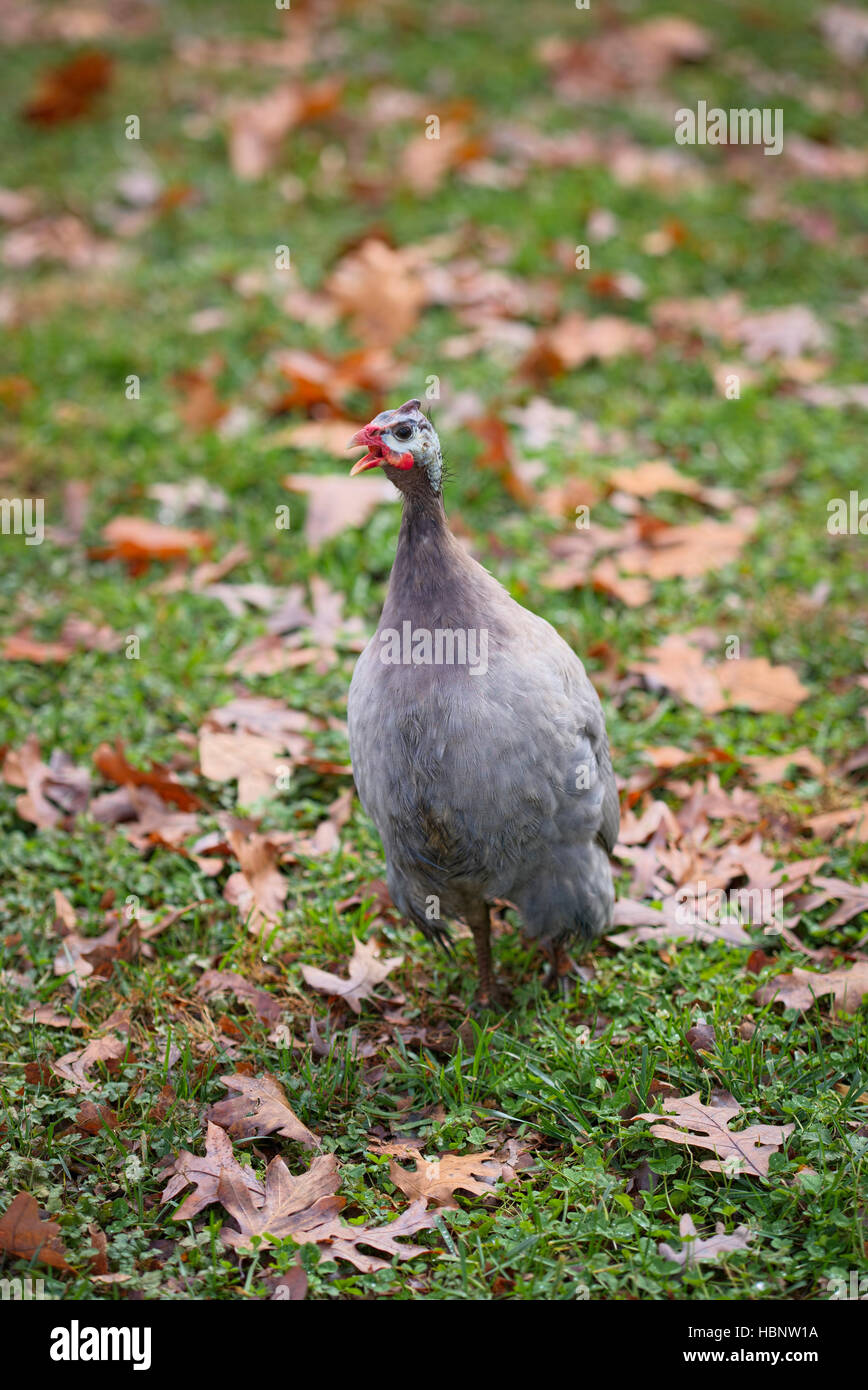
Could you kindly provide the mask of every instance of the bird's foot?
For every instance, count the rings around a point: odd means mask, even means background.
[[[473,1012],[477,1015],[492,1012],[502,1013],[513,1007],[513,998],[511,993],[495,979],[491,978],[484,986],[481,982],[476,992]]]
[[[557,945],[548,949],[546,953],[549,958],[549,964],[543,979],[543,984],[546,989],[553,994],[559,994],[561,998],[568,999],[572,993],[575,980],[578,976],[578,968],[564,947]]]

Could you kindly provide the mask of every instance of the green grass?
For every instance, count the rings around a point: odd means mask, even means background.
[[[326,1005],[302,985],[300,961],[334,969],[369,927],[366,913],[336,915],[334,904],[383,872],[380,842],[357,805],[338,854],[293,870],[282,926],[261,952],[193,861],[160,849],[143,857],[122,836],[82,819],[71,832],[38,831],[15,814],[16,789],[0,784],[2,960],[2,1205],[25,1188],[59,1224],[75,1275],[38,1271],[55,1297],[264,1298],[265,1257],[238,1261],[219,1243],[220,1207],[184,1225],[159,1203],[162,1158],[202,1146],[202,1111],[225,1093],[216,1078],[243,1063],[278,1074],[298,1114],[341,1159],[345,1217],[386,1219],[406,1204],[368,1140],[394,1132],[424,1137],[426,1152],[474,1152],[513,1134],[528,1139],[536,1166],[490,1201],[462,1198],[421,1241],[432,1254],[369,1276],[303,1251],[314,1298],[576,1298],[827,1298],[825,1280],[865,1271],[866,1013],[836,1021],[825,1006],[800,1017],[756,1004],[756,985],[805,958],[783,947],[758,976],[745,970],[745,954],[719,945],[596,951],[593,977],[556,1002],[541,989],[539,958],[510,933],[496,943],[517,1007],[497,1024],[465,1023],[474,983],[469,942],[448,962],[406,929],[377,926],[406,962],[395,974],[408,1020],[450,1026],[452,1055],[387,1042],[372,1061],[354,1056],[353,1042],[382,1034],[376,1010],[365,1008],[357,1033],[337,1028],[325,1059],[309,1050],[310,1014],[325,1028]],[[258,391],[271,352],[282,345],[346,351],[355,343],[343,325],[320,334],[288,318],[271,292],[243,298],[232,285],[242,271],[269,272],[275,245],[287,241],[303,284],[317,289],[342,249],[367,229],[386,226],[396,246],[463,226],[500,231],[510,242],[509,270],[557,281],[562,307],[645,317],[655,300],[741,291],[753,307],[806,303],[831,330],[829,381],[857,382],[866,192],[857,184],[785,179],[787,203],[830,210],[839,235],[817,244],[783,221],[751,219],[752,186],[716,174],[694,194],[622,188],[605,167],[532,171],[522,189],[496,192],[448,179],[430,200],[412,198],[394,172],[412,121],[366,133],[352,170],[384,179],[384,198],[374,206],[315,177],[321,150],[350,139],[373,80],[474,101],[482,130],[513,119],[526,102],[543,129],[624,130],[646,143],[669,148],[671,133],[651,102],[572,110],[556,103],[533,51],[538,38],[596,22],[563,6],[510,4],[453,27],[428,5],[348,12],[335,29],[343,49],[313,69],[347,76],[341,116],[297,130],[273,176],[242,186],[230,172],[220,127],[195,140],[184,122],[218,96],[269,90],[277,73],[188,67],[172,52],[173,35],[271,32],[279,21],[267,7],[171,6],[149,36],[105,40],[118,62],[115,83],[91,119],[40,132],[17,118],[37,74],[68,51],[48,42],[2,51],[4,183],[38,188],[45,213],[72,211],[97,228],[119,173],[146,156],[167,185],[189,185],[197,196],[123,244],[129,263],[109,276],[48,266],[6,273],[20,316],[0,345],[0,375],[24,375],[36,389],[2,423],[3,489],[46,499],[47,523],[58,524],[64,482],[87,477],[93,492],[82,547],[27,547],[1,537],[0,637],[29,624],[48,641],[72,613],[140,637],[141,659],[81,651],[62,667],[0,664],[0,741],[17,747],[27,734],[87,765],[98,742],[120,737],[140,765],[187,751],[179,736],[237,690],[226,659],[264,626],[200,595],[159,593],[160,567],[141,577],[86,557],[116,513],[157,514],[146,486],[202,474],[229,494],[229,511],[191,518],[217,535],[217,555],[243,539],[253,556],[231,579],[287,585],[322,573],[372,631],[392,559],[398,511],[390,507],[312,553],[303,544],[303,500],[293,496],[293,531],[278,534],[271,523],[287,471],[331,471],[333,461],[277,446]],[[731,711],[715,718],[637,687],[605,705],[619,773],[630,774],[648,743],[713,744],[738,758],[807,745],[831,764],[865,743],[865,538],[828,536],[826,503],[864,477],[861,420],[850,411],[810,410],[767,374],[737,402],[722,401],[710,386],[714,344],[688,356],[663,341],[649,360],[624,359],[557,378],[546,394],[631,442],[616,460],[544,454],[548,480],[665,454],[699,481],[730,486],[759,511],[759,529],[739,560],[698,582],[659,583],[648,607],[628,611],[588,589],[556,594],[541,584],[556,523],[516,507],[492,473],[475,468],[479,444],[460,429],[444,438],[452,473],[446,508],[471,531],[476,552],[520,600],[549,618],[580,653],[606,642],[625,665],[669,632],[704,624],[797,671],[812,693],[791,718]],[[152,958],[116,966],[109,981],[71,1001],[92,1026],[123,1002],[132,1009],[131,1057],[92,1094],[117,1112],[118,1129],[87,1136],[70,1127],[83,1097],[25,1067],[81,1046],[81,1034],[27,1024],[26,1009],[70,994],[53,972],[52,889],[61,888],[98,931],[102,894],[136,895],[144,906],[202,904],[154,942]],[[751,101],[720,55],[749,51],[759,65],[835,91],[844,78],[811,26],[818,7],[803,0],[783,11],[732,5],[701,16],[715,37],[715,60],[674,73],[666,88],[674,103]],[[728,1088],[752,1121],[795,1125],[767,1181],[711,1175],[632,1116],[654,1106],[653,1080],[686,1094]],[[214,963],[267,985],[285,1001],[298,1049],[274,1046],[254,1016],[228,999],[218,1006],[244,1030],[231,1061],[196,1051],[208,1018],[192,992],[201,969]],[[439,343],[458,326],[438,308],[397,349],[405,398],[432,372],[502,409],[534,394],[511,369],[488,359],[440,360]],[[600,303],[555,261],[553,242],[577,241],[593,207],[615,212],[621,232],[594,252],[594,271],[632,271],[646,282],[646,302],[625,308]],[[184,430],[172,376],[220,353],[220,394],[257,412],[252,429],[235,441]],[[703,1234],[745,1223],[757,1233],[752,1249],[683,1274],[656,1253],[689,1212]],[[249,684],[313,714],[343,718],[351,661],[347,655],[324,677],[307,668]],[[304,771],[263,816],[265,828],[312,827],[345,781]],[[865,142],[865,119],[785,95],[785,129],[843,145]],[[92,1224],[107,1234],[109,1269],[130,1275],[126,1284],[98,1287],[87,1277]],[[795,816],[815,808],[823,789],[806,778],[793,791],[767,791],[769,809]],[[824,933],[820,911],[798,927],[805,944],[854,948],[867,922]],[[675,214],[688,233],[684,247],[659,259],[641,251],[642,238]],[[868,868],[865,847],[835,846],[825,872],[855,882]],[[256,1162],[281,1151],[297,1173],[304,1154],[285,1140],[235,1144]],[[204,831],[233,803],[230,787],[201,783]],[[697,1059],[685,1035],[700,1018],[716,1027],[716,1052]],[[191,313],[219,306],[226,326],[200,337],[188,330]],[[655,499],[650,507],[669,521],[699,517],[692,502]],[[290,171],[305,183],[304,201],[288,204],[278,186]],[[342,733],[318,736],[323,756],[347,758]],[[141,147],[122,139],[128,112],[142,116]],[[142,401],[124,399],[127,374],[141,376]],[[347,412],[367,419],[371,402],[361,393]],[[297,1254],[289,1244],[273,1257],[283,1269]],[[644,4],[630,18],[671,8]],[[28,1267],[7,1258],[5,1276]]]

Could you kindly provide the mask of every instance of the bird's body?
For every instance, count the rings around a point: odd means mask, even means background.
[[[614,894],[608,856],[618,834],[618,802],[601,706],[581,662],[547,622],[518,605],[489,573],[468,556],[448,529],[439,488],[432,485],[426,467],[378,460],[404,493],[404,514],[388,594],[378,629],[357,663],[349,696],[350,748],[358,795],[384,841],[390,893],[397,907],[433,939],[448,940],[447,918],[467,920],[476,940],[482,995],[494,995],[488,947],[489,904],[505,898],[519,909],[527,935],[537,939],[552,957],[572,939],[590,940],[610,924]],[[388,416],[401,417],[412,407],[430,431],[415,401]]]

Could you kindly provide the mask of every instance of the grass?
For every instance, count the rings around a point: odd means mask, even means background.
[[[220,1207],[182,1224],[159,1202],[161,1158],[201,1146],[203,1109],[224,1095],[217,1077],[244,1064],[278,1075],[299,1115],[341,1159],[345,1217],[386,1219],[405,1204],[368,1141],[394,1131],[424,1137],[426,1152],[474,1152],[514,1134],[532,1143],[536,1166],[490,1202],[462,1198],[421,1241],[433,1254],[365,1276],[303,1250],[311,1297],[469,1299],[820,1299],[829,1279],[865,1271],[866,1012],[839,1021],[823,1006],[801,1017],[755,1003],[756,984],[804,958],[784,946],[757,976],[724,945],[597,950],[591,975],[561,1002],[542,991],[538,958],[509,933],[496,944],[517,1008],[497,1023],[465,1022],[474,982],[467,940],[449,963],[407,930],[377,926],[404,964],[396,975],[408,1020],[447,1025],[452,1055],[386,1041],[371,1063],[353,1045],[382,1036],[378,1013],[366,1008],[356,1029],[336,1028],[321,1059],[307,1045],[310,1014],[325,1028],[326,1005],[302,986],[300,962],[333,968],[368,930],[369,912],[335,913],[335,903],[383,873],[380,842],[357,805],[338,853],[292,872],[285,920],[261,951],[193,861],[157,848],[145,858],[120,835],[82,819],[72,832],[38,831],[15,813],[16,789],[0,785],[2,887],[2,1206],[22,1187],[59,1223],[74,1275],[39,1270],[54,1298],[267,1298],[265,1257],[239,1262],[219,1243]],[[510,267],[529,278],[556,277],[564,309],[598,310],[579,277],[558,270],[552,242],[578,240],[589,209],[609,207],[621,224],[593,267],[641,275],[649,301],[740,290],[753,307],[808,303],[832,332],[830,380],[857,381],[866,192],[856,184],[788,179],[787,202],[830,211],[839,229],[832,241],[812,242],[786,221],[750,218],[751,186],[722,176],[677,199],[686,242],[671,256],[645,255],[641,238],[674,215],[665,192],[621,187],[605,167],[532,171],[522,189],[494,191],[448,180],[429,200],[409,196],[394,171],[412,122],[377,129],[354,157],[385,189],[373,207],[317,175],[322,149],[349,141],[374,77],[448,97],[472,96],[481,125],[495,129],[527,102],[545,129],[625,129],[649,145],[671,143],[652,103],[572,110],[554,102],[533,49],[539,37],[587,23],[562,6],[514,4],[453,26],[426,5],[341,15],[331,67],[346,75],[345,115],[295,132],[280,167],[259,185],[240,185],[230,171],[219,125],[190,137],[190,117],[221,96],[269,89],[275,73],[188,67],[171,47],[177,34],[271,33],[279,20],[265,9],[196,4],[170,7],[145,37],[109,36],[117,78],[94,118],[40,132],[17,118],[37,74],[67,51],[44,41],[0,53],[6,101],[0,124],[9,187],[38,187],[46,211],[71,210],[97,226],[120,171],[146,157],[165,182],[195,194],[124,245],[128,263],[110,275],[39,266],[9,276],[20,316],[2,344],[0,375],[23,375],[35,386],[3,423],[4,486],[45,499],[48,524],[58,522],[64,483],[87,477],[93,494],[82,547],[2,545],[0,636],[29,623],[49,641],[73,613],[140,637],[141,659],[82,651],[62,667],[0,664],[0,735],[15,747],[29,734],[87,765],[98,742],[123,737],[129,758],[143,765],[186,751],[179,737],[235,691],[226,659],[263,626],[200,595],[158,592],[159,568],[142,577],[86,557],[106,521],[121,511],[156,515],[146,486],[202,474],[229,494],[229,511],[192,518],[217,533],[219,554],[243,539],[253,557],[233,578],[284,586],[322,573],[372,631],[391,563],[398,513],[390,507],[313,553],[303,544],[299,498],[286,537],[271,525],[287,470],[331,472],[335,464],[273,442],[281,426],[261,417],[238,440],[184,430],[172,377],[218,352],[220,393],[255,410],[269,352],[281,345],[346,350],[354,344],[343,325],[319,333],[286,317],[274,293],[242,297],[233,286],[242,272],[269,272],[275,245],[287,241],[303,284],[318,287],[341,249],[376,224],[401,245],[467,224],[507,236]],[[712,391],[705,348],[688,358],[664,341],[650,359],[591,365],[551,383],[550,398],[630,440],[613,464],[666,455],[699,481],[729,485],[760,512],[759,530],[740,560],[698,582],[666,581],[645,609],[625,610],[588,589],[555,594],[541,584],[555,523],[514,505],[463,430],[445,438],[452,474],[446,508],[470,530],[476,552],[520,600],[550,619],[581,654],[607,643],[624,665],[668,632],[705,624],[798,671],[812,694],[792,717],[732,711],[714,718],[636,687],[606,709],[619,772],[630,774],[648,743],[714,744],[738,758],[808,745],[829,764],[864,744],[864,538],[828,536],[826,502],[860,483],[861,422],[849,411],[813,410],[766,379],[732,403]],[[72,1127],[81,1099],[39,1065],[81,1045],[80,1034],[28,1024],[26,1010],[70,993],[53,972],[52,889],[62,888],[96,933],[106,890],[146,906],[200,904],[154,943],[152,957],[116,965],[109,981],[71,1001],[90,1025],[103,1022],[121,1001],[133,1010],[130,1057],[93,1094],[119,1121],[91,1136]],[[654,1138],[641,1120],[662,1081],[684,1094],[725,1086],[754,1120],[795,1125],[766,1182],[706,1173],[688,1151]],[[783,12],[732,5],[703,16],[720,54],[749,51],[758,65],[834,90],[840,70],[811,27],[817,7],[799,2]],[[441,362],[439,342],[456,324],[436,309],[400,347],[395,399],[417,393],[430,371],[502,408],[533,393],[495,358]],[[236,1054],[197,1051],[210,1017],[192,993],[201,969],[215,963],[274,989],[285,999],[299,1048],[273,1045],[256,1017],[227,999]],[[342,720],[351,661],[346,655],[326,676],[307,668],[250,683],[293,707]],[[657,1253],[689,1212],[703,1233],[747,1223],[756,1233],[751,1249],[684,1273]],[[305,771],[263,817],[267,829],[312,827],[345,782]],[[784,96],[785,128],[841,145],[864,141],[864,118]],[[676,72],[667,89],[677,102],[745,100],[728,63]],[[816,807],[824,789],[809,780],[766,792],[770,811],[797,816]],[[853,948],[867,922],[824,933],[820,911],[799,925],[805,944]],[[129,1275],[125,1285],[94,1286],[87,1273],[94,1225],[106,1233],[109,1269]],[[826,872],[853,882],[866,875],[866,848],[834,847]],[[235,1144],[256,1162],[279,1151],[300,1171],[298,1146],[269,1140]],[[206,831],[233,802],[228,787],[202,783]],[[697,1058],[685,1037],[697,1020],[715,1025],[716,1052]],[[192,334],[189,316],[215,306],[226,314],[219,332]],[[690,503],[653,501],[668,520],[699,516]],[[305,199],[288,204],[279,187],[290,172],[304,183]],[[555,448],[542,455],[550,481],[570,471]],[[128,112],[141,114],[141,148],[122,138]],[[324,756],[347,757],[339,729],[320,740]],[[142,378],[141,401],[124,398],[128,373]],[[289,1242],[273,1256],[281,1270],[297,1258]],[[26,1272],[26,1261],[6,1259],[3,1275]],[[367,419],[363,393],[347,409]]]

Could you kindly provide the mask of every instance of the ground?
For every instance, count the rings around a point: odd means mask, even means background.
[[[381,1224],[408,1205],[376,1143],[420,1141],[427,1156],[495,1151],[516,1161],[490,1194],[462,1194],[414,1239],[427,1253],[366,1272],[305,1244],[308,1298],[818,1299],[868,1269],[865,1244],[866,1009],[837,1014],[828,997],[802,1011],[756,1000],[756,990],[783,971],[856,965],[868,922],[864,912],[830,929],[828,900],[798,911],[786,938],[753,931],[750,946],[667,939],[597,947],[561,999],[542,989],[542,964],[507,913],[494,950],[516,1006],[500,1019],[473,1015],[472,944],[464,933],[449,960],[380,908],[381,843],[357,802],[325,851],[307,841],[284,865],[287,899],[262,937],[222,895],[235,861],[223,838],[237,785],[198,772],[195,737],[206,715],[244,690],[315,718],[314,756],[238,833],[311,833],[349,785],[344,721],[353,642],[328,633],[320,658],[267,675],[226,669],[233,652],[264,634],[264,613],[193,590],[187,568],[98,557],[104,526],[119,515],[160,516],[150,486],[201,477],[229,503],[185,512],[176,524],[209,531],[216,559],[243,542],[249,554],[226,579],[283,590],[323,578],[363,634],[375,627],[394,550],[398,510],[389,502],[316,544],[304,529],[307,501],[281,484],[288,473],[346,476],[349,458],[292,441],[290,431],[318,409],[274,355],[290,347],[335,356],[381,345],[392,360],[387,386],[350,374],[322,412],[358,423],[441,380],[433,407],[448,461],[447,510],[477,555],[521,602],[548,618],[584,659],[602,695],[627,814],[641,813],[647,748],[678,747],[701,764],[672,775],[759,798],[747,825],[711,821],[714,841],[756,832],[776,865],[827,854],[822,875],[858,885],[868,862],[864,834],[812,835],[810,816],[857,806],[865,738],[865,537],[828,533],[828,503],[865,479],[859,409],[808,403],[816,361],[823,384],[858,385],[864,320],[865,182],[833,168],[816,177],[759,151],[681,150],[672,141],[672,105],[782,106],[787,140],[806,137],[825,158],[865,143],[866,119],[854,72],[819,35],[820,6],[719,6],[699,16],[713,48],[699,63],[671,63],[647,91],[633,72],[583,105],[559,93],[539,42],[599,35],[621,6],[583,12],[556,5],[334,7],[314,30],[307,82],[338,77],[344,85],[278,143],[256,180],[227,159],[227,103],[297,81],[298,73],[192,43],[239,37],[306,42],[307,12],[208,4],[127,8],[96,33],[29,20],[2,49],[4,185],[32,192],[36,206],[7,225],[7,237],[66,213],[99,240],[77,257],[69,223],[48,255],[5,250],[1,482],[6,495],[46,499],[44,545],[2,535],[0,636],[59,642],[70,615],[111,628],[125,643],[112,651],[78,646],[61,661],[6,659],[0,667],[0,737],[14,751],[30,737],[90,770],[97,791],[117,785],[93,766],[97,746],[121,739],[131,765],[170,764],[197,798],[200,833],[216,832],[218,875],[164,842],[140,847],[87,813],[48,829],[23,815],[13,769],[0,788],[2,886],[2,1209],[24,1190],[57,1225],[68,1268],[33,1266],[56,1298],[268,1298],[297,1245],[240,1257],[220,1241],[221,1205],[178,1223],[163,1167],[181,1151],[203,1152],[205,1110],[225,1097],[221,1075],[273,1073],[298,1117],[339,1160],[345,1220]],[[386,297],[385,324],[288,308],[275,271],[276,247],[289,247],[292,284],[317,293],[366,237],[403,249],[455,234],[443,265],[463,254],[528,286],[529,303],[512,315],[539,335],[555,314],[613,315],[651,327],[653,305],[740,293],[751,312],[806,305],[825,337],[768,359],[706,333],[653,331],[651,347],[567,367],[489,346],[451,357],[442,347],[485,313]],[[696,575],[651,580],[648,599],[630,607],[599,585],[553,588],[551,542],[576,528],[538,501],[541,488],[587,479],[595,525],[628,523],[622,494],[602,487],[611,469],[662,457],[701,487],[732,490],[722,514],[755,508],[754,527],[735,555]],[[704,630],[795,672],[808,694],[785,712],[700,708],[636,674],[636,663],[672,632]],[[667,1096],[729,1091],[749,1122],[792,1127],[762,1177],[702,1170],[707,1154],[653,1135],[645,1119]],[[516,170],[516,148],[498,146],[520,119],[542,131],[688,154],[706,175],[696,182],[625,181],[605,156],[565,167],[538,156],[515,178],[474,173],[474,158]],[[86,937],[131,898],[149,921],[168,906],[191,909],[129,960],[109,952],[98,983],[79,987],[57,972],[56,889],[66,896]],[[41,76],[85,46],[112,57],[112,81],[78,120],[24,119]],[[358,1016],[304,982],[302,964],[343,973],[356,935],[403,959]],[[400,162],[430,112],[458,125],[467,144],[424,192]],[[122,1008],[130,1012],[126,1056],[90,1071],[91,1092],[52,1070]],[[536,395],[572,413],[574,438],[532,449],[517,427],[491,445],[491,429]],[[703,1236],[749,1227],[750,1247],[686,1268],[662,1254],[687,1214]],[[283,1031],[231,996],[204,1000],[195,985],[206,968],[236,972],[279,1001]],[[310,1160],[299,1143],[274,1136],[236,1140],[234,1153],[257,1166],[279,1153],[297,1175]],[[667,490],[642,499],[643,515],[674,525],[700,521],[704,503]],[[805,748],[823,763],[758,783],[747,760]],[[370,96],[383,87],[425,95],[421,105],[375,123]],[[81,536],[65,535],[64,488],[79,479],[91,485]],[[755,377],[734,400],[714,388],[714,367],[747,359]],[[79,1031],[29,1021],[48,1002],[84,1020]],[[680,811],[689,795],[665,776],[651,794]],[[117,179],[132,169],[157,181],[123,201]],[[638,899],[629,862],[616,861],[620,896]],[[643,2],[620,14],[629,27],[663,12]],[[693,1049],[687,1035],[699,1023],[715,1029],[709,1050]],[[576,245],[591,246],[591,274],[571,268]],[[86,1099],[108,1108],[108,1123],[81,1118]],[[6,1277],[31,1268],[7,1243]],[[618,275],[641,280],[637,298],[618,292]],[[276,509],[290,503],[291,529],[275,528]],[[140,116],[140,141],[125,138],[128,115]]]

